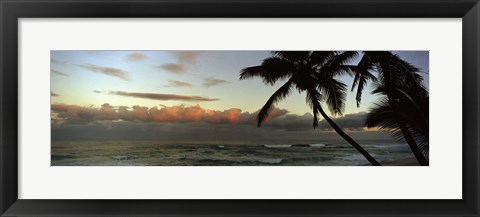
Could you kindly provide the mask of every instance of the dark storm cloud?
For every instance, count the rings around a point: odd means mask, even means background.
[[[129,97],[142,98],[146,99],[159,100],[168,100],[189,101],[215,101],[220,100],[217,98],[210,98],[198,96],[190,96],[182,95],[170,94],[150,93],[127,92],[121,91],[110,91],[109,94],[114,95]]]

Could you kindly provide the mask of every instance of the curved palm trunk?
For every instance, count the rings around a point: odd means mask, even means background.
[[[424,166],[428,166],[429,164],[428,160],[426,159],[418,146],[413,138],[413,137],[403,121],[399,119],[401,119],[402,118],[397,118],[397,123],[399,126],[403,135],[405,138],[409,146],[420,165]],[[396,107],[392,105],[393,109],[394,107],[394,112],[396,113],[395,108]]]
[[[376,166],[380,166],[382,165],[378,162],[364,149],[350,137],[331,119],[329,117],[320,106],[318,109],[320,113],[323,117],[339,135],[343,138],[349,143],[367,159],[372,165]]]
[[[384,62],[380,60],[380,64],[384,75],[385,82],[385,86],[388,100],[392,107],[394,114],[395,112],[396,121],[405,139],[413,153],[420,165],[424,166],[428,166],[429,164],[428,160],[425,157],[416,143],[402,118],[399,118],[399,113],[397,102],[395,98],[393,97],[392,92],[393,85],[392,82],[392,77],[390,73],[390,69],[388,65],[386,66]]]

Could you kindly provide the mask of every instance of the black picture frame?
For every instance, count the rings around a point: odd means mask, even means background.
[[[0,98],[0,210],[1,216],[479,216],[479,132],[479,57],[480,5],[477,0],[279,0],[144,0],[140,1],[130,0],[109,1],[75,0],[0,0],[1,37],[0,52],[1,79]],[[463,86],[463,168],[463,200],[457,200],[32,200],[18,199],[18,153],[17,149],[18,141],[18,22],[18,18],[76,18],[78,17],[102,18],[165,17],[210,17],[217,18],[236,17],[301,18],[321,17],[422,18],[462,18],[463,68],[462,76]]]

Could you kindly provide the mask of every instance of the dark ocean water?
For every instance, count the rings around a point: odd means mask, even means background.
[[[197,144],[181,143],[171,144],[152,141],[53,141],[51,151],[51,166],[58,166],[337,166],[366,165],[370,164],[353,147],[347,144],[226,144],[213,144],[205,143]],[[379,161],[388,161],[411,158],[412,155],[406,144],[369,144],[361,145]]]

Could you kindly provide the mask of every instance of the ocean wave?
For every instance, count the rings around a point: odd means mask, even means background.
[[[71,159],[75,158],[74,156],[70,155],[56,155],[52,154],[51,156],[51,160],[54,161],[58,161],[67,159]]]
[[[127,155],[116,155],[118,156],[113,156],[112,159],[115,160],[121,161],[128,160],[136,159],[139,157]]]
[[[264,147],[269,148],[283,148],[300,147],[308,147],[321,148],[327,146],[324,144],[318,143],[320,144],[289,144],[271,145],[263,145]]]
[[[311,145],[309,144],[293,144],[292,147],[311,147]]]
[[[325,165],[326,162],[330,162],[335,159],[331,157],[325,156],[320,156],[312,157],[314,156],[310,157],[289,157],[285,159],[285,160],[281,162],[286,165],[299,166],[319,165]]]
[[[341,157],[342,160],[351,161],[366,161],[366,158],[361,154],[354,154],[352,155]],[[372,156],[374,157],[373,154]]]
[[[264,147],[269,148],[288,148],[292,147],[292,145],[288,145],[284,144],[286,145],[263,145]]]
[[[397,148],[395,149],[400,149],[408,146],[405,144],[399,144],[393,143],[391,144],[384,144],[372,145],[372,147],[377,148],[386,149],[386,148],[390,149]]]
[[[348,155],[350,156],[341,157],[342,160],[351,161],[367,161],[367,159],[361,154],[360,154],[356,153],[358,154]],[[390,161],[395,159],[393,158],[388,156],[372,154],[370,155],[375,158],[378,161]]]
[[[255,160],[262,163],[271,164],[279,164],[284,160],[282,159],[278,159],[272,158],[274,159],[265,159]]]
[[[327,146],[324,144],[318,143],[320,144],[310,144],[311,147],[320,148]]]
[[[224,166],[228,165],[233,166],[244,166],[265,165],[275,165],[283,163],[283,159],[279,158],[267,158],[265,159],[250,159],[238,160],[218,159],[201,159],[196,161],[195,165],[216,166],[221,165],[219,166]]]

